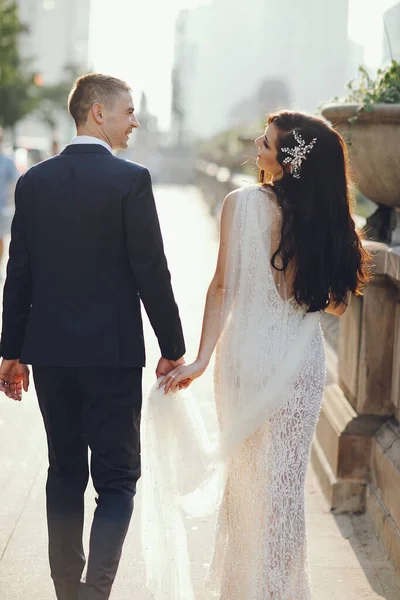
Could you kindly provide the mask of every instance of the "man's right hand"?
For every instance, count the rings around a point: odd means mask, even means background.
[[[9,398],[20,402],[22,398],[22,389],[26,392],[28,391],[29,383],[29,369],[26,365],[22,364],[17,360],[11,360],[3,359],[0,366],[0,391],[4,392]]]
[[[175,361],[169,360],[163,357],[161,357],[157,365],[156,370],[156,378],[158,379],[165,376],[171,371],[177,367],[185,364],[185,359],[182,357]]]

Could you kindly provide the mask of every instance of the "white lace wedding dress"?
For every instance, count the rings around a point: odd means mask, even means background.
[[[251,186],[239,191],[232,222],[226,271],[222,319],[222,332],[218,343],[215,370],[215,396],[220,431],[218,458],[223,464],[225,473],[223,497],[220,503],[213,558],[207,584],[216,597],[222,600],[309,600],[311,596],[308,576],[305,519],[305,481],[312,439],[321,407],[325,378],[324,344],[318,314],[309,314],[291,298],[290,274],[283,274],[271,268],[270,259],[279,242],[281,215],[273,191]],[[200,439],[193,431],[193,414],[191,427],[179,420],[178,412],[184,410],[190,413],[192,404],[183,402],[169,420],[165,410],[161,415],[150,395],[148,410],[144,417],[145,437],[152,435],[153,445],[146,453],[143,476],[147,485],[147,502],[151,502],[152,485],[151,470],[158,469],[157,481],[160,486],[160,470],[165,470],[163,498],[168,496],[168,486],[190,471],[190,452],[181,450],[195,447],[189,437]],[[167,579],[171,578],[168,566],[160,570],[160,551],[169,552],[171,571],[180,572],[183,545],[174,535],[173,542],[180,548],[171,550],[171,540],[164,539],[156,552],[153,548],[154,562],[151,579],[159,576],[158,595],[153,581],[149,584],[156,597],[173,600],[188,600],[194,596],[187,579],[181,575],[168,586]],[[167,447],[176,447],[177,454],[169,456],[169,465],[160,463],[160,453]],[[158,531],[154,514],[159,509],[148,504],[147,522]],[[169,519],[176,505],[172,492],[170,507]],[[157,449],[156,436],[164,438]],[[171,446],[164,446],[169,437]],[[175,491],[181,494],[178,484]],[[148,463],[149,454],[154,459]]]

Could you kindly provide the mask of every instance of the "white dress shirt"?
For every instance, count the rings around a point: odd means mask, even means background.
[[[96,137],[85,135],[80,135],[76,136],[71,140],[70,145],[77,144],[99,144],[106,148],[111,153],[112,153],[112,149],[108,143],[101,139]]]

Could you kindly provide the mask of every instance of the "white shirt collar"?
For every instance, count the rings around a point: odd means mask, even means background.
[[[112,150],[112,149],[108,143],[101,139],[93,136],[83,135],[79,135],[77,136],[76,136],[71,140],[70,145],[79,144],[97,144],[101,145],[107,149],[111,154]]]

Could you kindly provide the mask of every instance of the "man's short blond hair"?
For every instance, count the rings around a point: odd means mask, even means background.
[[[68,102],[68,109],[76,124],[78,126],[86,123],[89,111],[94,104],[97,103],[110,107],[122,92],[130,92],[131,88],[122,80],[107,75],[96,73],[92,73],[81,76],[77,79],[69,95]]]

